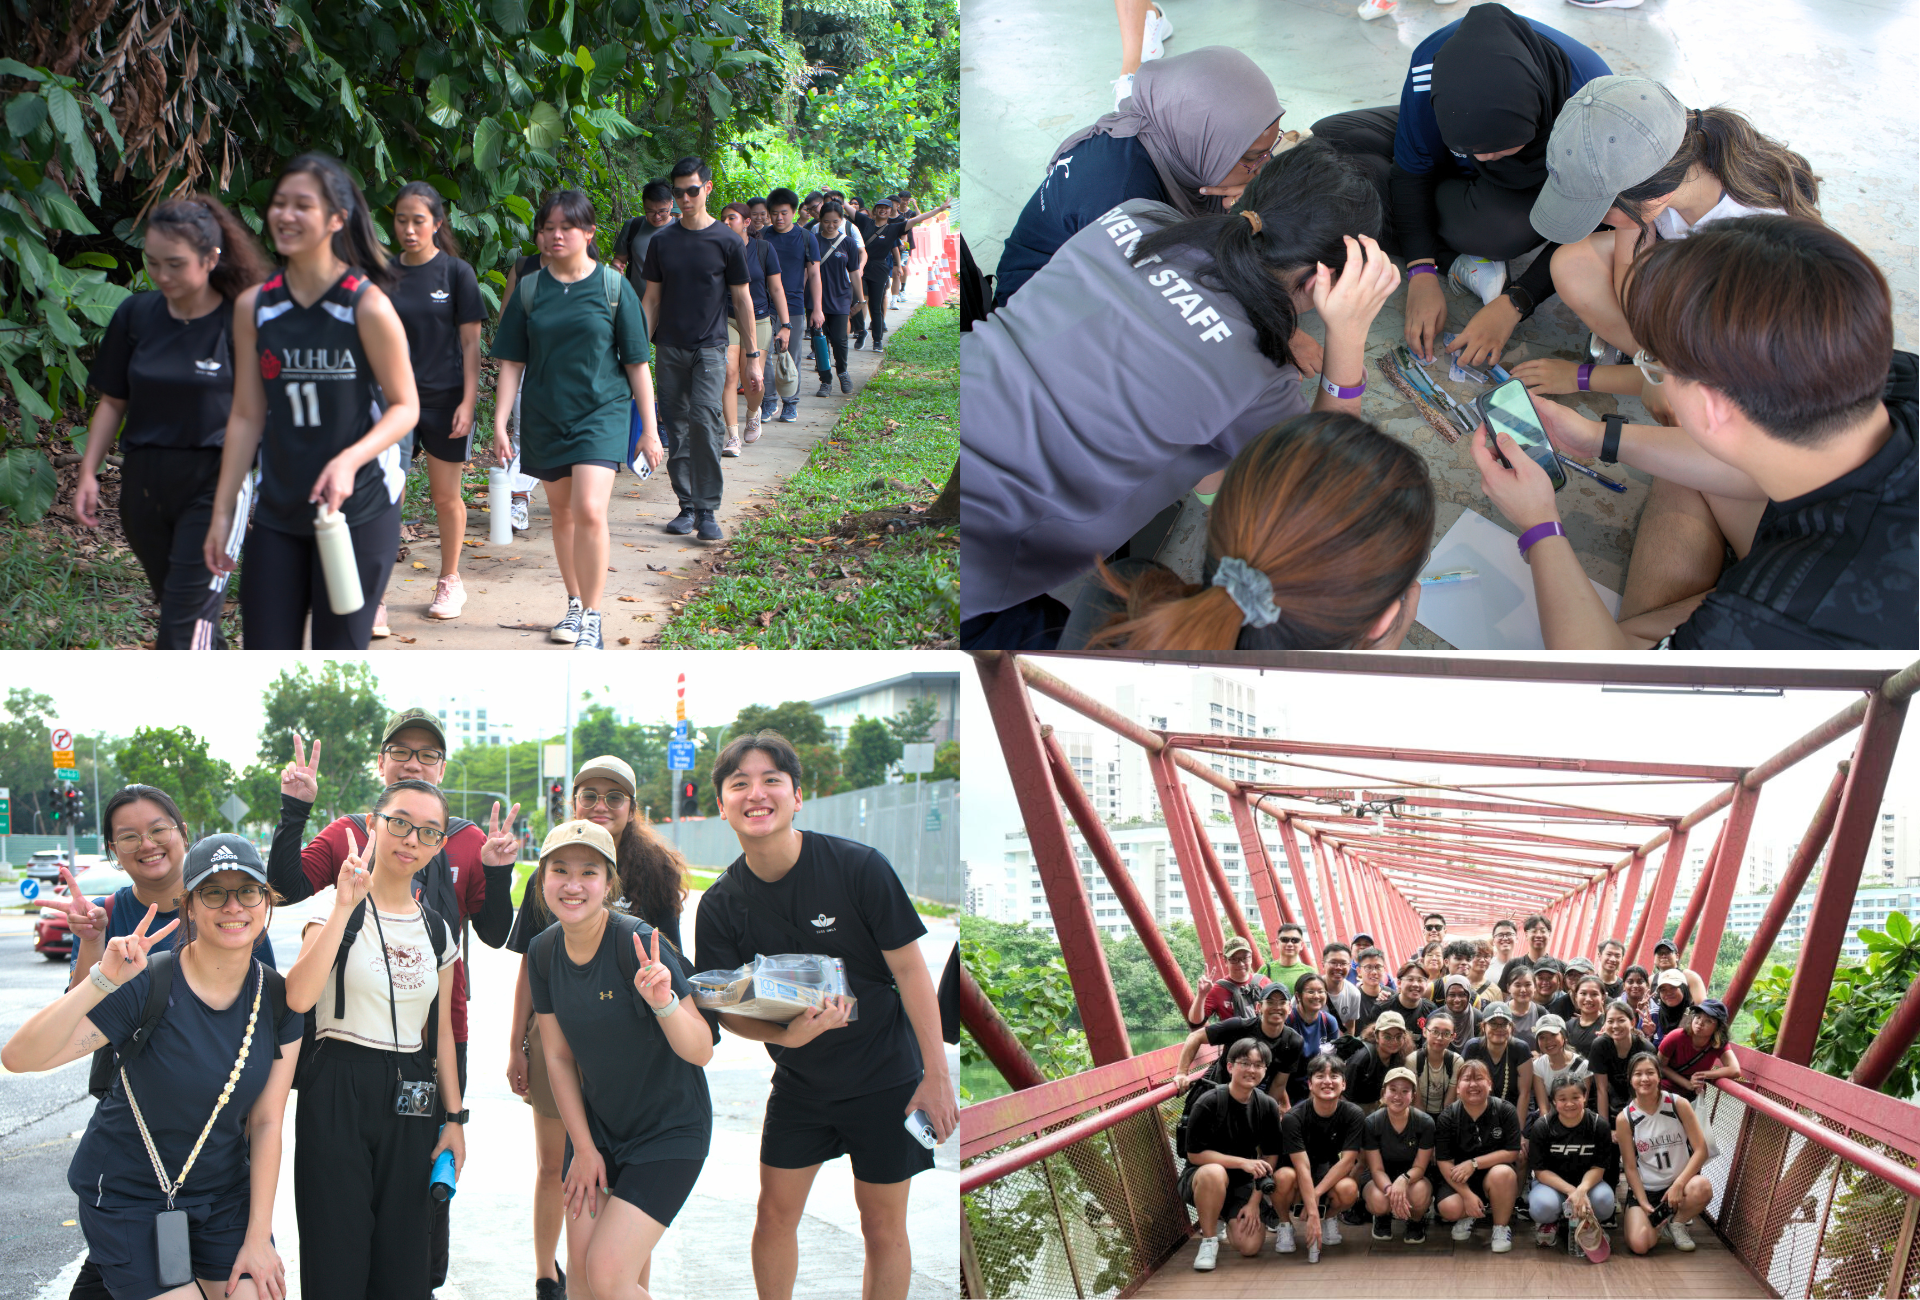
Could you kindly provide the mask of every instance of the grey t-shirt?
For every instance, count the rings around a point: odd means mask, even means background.
[[[1357,986],[1341,980],[1336,988],[1329,987],[1328,1008],[1345,1029],[1358,1020],[1362,1005],[1362,995]]]
[[[1226,292],[1195,283],[1194,272],[1207,258],[1186,248],[1136,267],[1128,260],[1148,228],[1178,218],[1173,207],[1149,200],[1131,200],[1111,209],[1075,234],[1011,301],[962,338],[962,617],[1003,610],[1083,573],[1207,475],[1223,469],[1251,438],[1310,407],[1296,367],[1276,367],[1257,349],[1255,332],[1241,306]]]

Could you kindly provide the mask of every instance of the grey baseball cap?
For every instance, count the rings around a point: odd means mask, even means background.
[[[1540,235],[1554,243],[1575,243],[1593,232],[1618,195],[1656,174],[1673,158],[1685,137],[1687,109],[1662,85],[1647,78],[1611,75],[1593,79],[1574,93],[1560,110],[1550,136],[1546,160],[1549,176],[1531,211],[1531,224]]]

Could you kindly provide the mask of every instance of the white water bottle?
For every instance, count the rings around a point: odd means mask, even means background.
[[[491,467],[488,472],[489,543],[496,546],[512,544],[511,510],[511,488],[509,471],[500,467]]]
[[[349,530],[342,513],[330,510],[323,501],[318,507],[315,530],[315,536],[326,581],[330,608],[337,615],[351,614],[363,606],[364,599]]]

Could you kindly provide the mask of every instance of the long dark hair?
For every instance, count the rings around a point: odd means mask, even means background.
[[[1346,264],[1345,236],[1380,236],[1383,218],[1382,205],[1371,180],[1323,139],[1312,138],[1272,160],[1250,181],[1234,209],[1170,223],[1146,235],[1134,251],[1135,266],[1178,247],[1193,247],[1212,259],[1195,276],[1202,284],[1233,296],[1255,327],[1259,350],[1279,367],[1292,362],[1288,341],[1297,329],[1298,315],[1285,281],[1302,270],[1311,272],[1319,262],[1337,270]],[[1258,214],[1260,230],[1241,213]]]
[[[631,913],[656,928],[681,914],[687,894],[685,860],[677,851],[663,841],[636,817],[631,815],[616,848],[616,867],[622,894]]]
[[[330,214],[337,213],[343,216],[343,227],[331,236],[332,251],[339,260],[358,269],[383,290],[392,286],[397,279],[373,221],[371,210],[359,186],[338,160],[321,152],[306,152],[287,163],[275,181],[274,190],[290,175],[305,174],[314,177]]]
[[[1727,195],[1746,207],[1784,210],[1787,214],[1818,221],[1819,179],[1804,157],[1757,131],[1743,115],[1731,109],[1717,107],[1688,111],[1685,135],[1674,156],[1657,174],[1619,194],[1614,206],[1637,223],[1645,234],[1649,225],[1640,215],[1645,204],[1676,191],[1696,163],[1717,178]]]
[[[209,284],[229,303],[248,288],[265,281],[273,266],[253,233],[218,200],[204,194],[192,193],[164,201],[154,209],[147,219],[147,235],[158,233],[183,240],[202,257],[217,256],[218,260],[208,275]]]
[[[416,180],[405,185],[396,194],[393,205],[396,212],[400,201],[409,197],[418,198],[423,202],[435,223],[433,242],[441,250],[456,257],[460,256],[460,248],[447,217],[443,197],[430,183]]]

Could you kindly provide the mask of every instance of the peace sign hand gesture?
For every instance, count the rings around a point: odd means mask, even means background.
[[[343,862],[336,883],[335,912],[348,913],[367,896],[370,886],[370,870],[368,864],[371,849],[361,845],[353,829],[349,826],[346,833],[353,848]]]
[[[87,898],[69,869],[63,866],[60,870],[60,877],[67,890],[65,898],[53,897],[47,903],[66,912],[70,930],[76,943],[96,942],[104,933],[107,917],[104,908]]]
[[[281,793],[309,803],[316,801],[318,792],[317,773],[321,750],[321,741],[317,737],[313,746],[311,764],[307,762],[303,739],[297,733],[293,737],[295,756],[283,769],[281,780]]]
[[[100,962],[102,973],[111,981],[117,984],[125,983],[147,967],[149,951],[153,945],[173,931],[180,922],[177,917],[149,936],[145,931],[157,914],[157,904],[150,904],[145,915],[130,934],[112,939],[107,944]]]
[[[481,849],[481,864],[487,867],[511,866],[517,859],[520,847],[519,839],[513,829],[522,806],[515,802],[503,825],[500,816],[501,805],[496,799],[490,812],[486,840]]]
[[[636,953],[642,962],[635,978],[635,989],[649,1005],[657,1010],[666,1006],[674,996],[670,971],[659,959],[660,931],[652,930],[650,947],[643,945],[637,931],[632,937]]]

